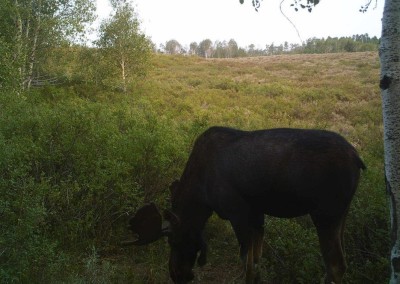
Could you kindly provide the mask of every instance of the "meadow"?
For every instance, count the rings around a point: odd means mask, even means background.
[[[361,182],[351,207],[345,232],[348,269],[344,283],[387,283],[389,272],[389,216],[383,174],[383,155],[381,102],[379,84],[379,58],[377,52],[283,55],[229,59],[207,59],[196,57],[156,55],[152,58],[153,67],[147,77],[133,84],[127,94],[80,82],[37,88],[26,95],[5,94],[0,95],[0,214],[2,235],[0,239],[0,278],[9,283],[168,283],[168,243],[163,239],[145,247],[121,248],[118,243],[130,235],[125,228],[128,217],[146,202],[153,201],[162,209],[168,206],[168,185],[181,174],[196,137],[209,126],[218,125],[234,127],[246,130],[281,127],[315,128],[333,130],[343,135],[356,147],[368,168],[361,174]],[[264,250],[261,265],[263,283],[319,283],[323,275],[323,266],[315,230],[308,216],[289,220],[266,217]],[[204,268],[195,268],[195,283],[240,283],[241,266],[238,253],[238,245],[229,223],[212,216],[207,224],[205,236],[209,244],[209,262]]]

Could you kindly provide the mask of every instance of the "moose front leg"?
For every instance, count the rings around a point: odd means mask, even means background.
[[[257,229],[248,225],[248,223],[245,224],[241,223],[235,223],[231,221],[233,227],[238,240],[240,245],[240,256],[242,260],[244,265],[245,279],[245,284],[254,284],[260,282],[260,273],[258,265],[261,257],[262,253],[263,238],[264,230],[262,226],[257,228]]]
[[[262,254],[263,239],[264,231],[263,227],[257,228],[259,229],[252,228],[250,234],[249,244],[246,259],[245,266],[246,280],[246,284],[260,283],[260,269],[259,264]]]
[[[231,223],[240,246],[240,257],[244,266],[244,271],[246,284],[253,284],[253,277],[254,279],[253,270],[253,263],[254,265],[253,256],[253,246],[251,240],[251,229],[245,219],[239,220],[230,220]]]
[[[255,273],[254,260],[254,245],[253,240],[250,240],[248,247],[245,263],[245,272],[246,284],[251,284],[255,283],[255,279],[256,277]]]

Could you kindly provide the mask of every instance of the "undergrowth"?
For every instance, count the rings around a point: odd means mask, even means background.
[[[278,127],[293,127],[327,129],[341,133],[358,149],[368,169],[362,173],[361,183],[352,204],[347,224],[346,239],[348,270],[344,283],[387,283],[389,266],[388,257],[389,247],[388,212],[384,188],[382,130],[379,89],[379,61],[376,53],[347,53],[343,54],[272,56],[260,58],[218,59],[207,60],[194,57],[155,56],[153,71],[128,94],[116,93],[89,85],[46,86],[25,94],[2,93],[0,97],[0,230],[0,278],[5,283],[166,283],[168,279],[168,245],[164,239],[145,247],[121,248],[118,243],[128,236],[125,227],[128,215],[147,202],[153,201],[163,208],[168,207],[168,184],[181,175],[195,138],[210,125],[224,125],[248,130]],[[264,250],[261,266],[263,283],[319,283],[324,273],[316,234],[311,222],[305,217],[291,220],[266,218]],[[205,235],[209,243],[209,263],[202,269],[196,268],[196,283],[234,283],[241,274],[237,242],[229,224],[213,216],[207,224]]]

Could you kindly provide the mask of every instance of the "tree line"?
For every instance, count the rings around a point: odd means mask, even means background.
[[[263,56],[285,54],[300,54],[323,53],[351,52],[372,51],[377,51],[379,46],[379,40],[376,36],[371,37],[366,33],[361,35],[354,35],[350,37],[343,37],[311,38],[307,40],[302,44],[285,42],[278,45],[274,43],[267,44],[264,48],[259,48],[252,44],[245,47],[239,47],[237,43],[233,38],[228,41],[218,41],[212,42],[209,38],[198,42],[193,42],[188,46],[184,46],[174,39],[168,41],[164,44],[160,44],[156,52],[170,54],[196,55],[201,57],[210,58],[229,58],[255,56]]]

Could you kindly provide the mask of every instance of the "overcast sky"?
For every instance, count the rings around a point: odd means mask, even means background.
[[[253,44],[260,48],[264,48],[266,44],[274,43],[279,44],[287,41],[291,43],[301,43],[296,30],[280,11],[281,0],[263,0],[258,13],[254,9],[250,0],[245,0],[242,6],[238,0],[133,0],[140,20],[142,31],[158,45],[172,39],[176,40],[184,46],[188,46],[193,41],[199,42],[208,38],[214,41],[235,39],[239,46],[244,47]],[[359,9],[367,0],[321,0],[311,13],[305,10],[294,11],[293,7],[289,7],[295,0],[284,0],[282,7],[283,12],[296,26],[303,41],[311,37],[325,38],[329,36],[333,37],[348,36],[367,33],[371,36],[381,37],[381,23],[384,1],[378,0],[376,9],[374,0],[367,13],[360,13]],[[97,0],[97,10],[100,19],[106,17],[110,14],[110,7],[107,0]]]

